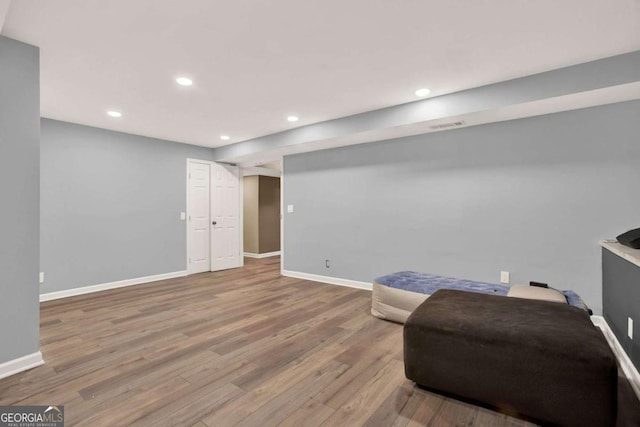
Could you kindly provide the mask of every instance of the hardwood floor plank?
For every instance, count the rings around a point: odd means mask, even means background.
[[[92,427],[93,426],[100,426],[127,425],[139,417],[141,410],[151,413],[150,409],[163,405],[169,402],[173,399],[172,395],[180,393],[190,386],[189,382],[177,377],[173,377],[146,390],[138,389],[127,398],[114,404],[110,402],[108,405],[103,405],[100,409],[92,411],[92,414],[83,419],[79,419],[78,414],[72,413],[67,421],[82,426]]]
[[[222,384],[213,383],[195,390],[189,390],[188,394],[181,398],[173,400],[170,405],[166,405],[149,413],[129,424],[132,427],[138,426],[142,427],[155,426],[190,426],[200,421],[205,416],[214,411],[236,396],[243,394],[243,390],[230,383]]]
[[[436,427],[443,425],[462,425],[473,426],[477,414],[477,410],[470,410],[471,408],[465,403],[447,398],[434,414],[427,426]]]
[[[190,375],[185,375],[183,374],[180,376],[190,383],[196,385],[200,385],[215,382],[233,383],[235,379],[253,371],[258,368],[256,364],[243,360],[239,360],[232,364],[219,366],[214,363],[212,368],[205,371],[201,371],[196,374]]]
[[[234,384],[246,390],[249,390],[260,384],[270,377],[286,369],[291,362],[312,351],[323,344],[322,338],[328,333],[329,336],[339,334],[342,330],[332,325],[331,322],[324,322],[304,333],[304,340],[287,340],[277,347],[262,353],[258,356],[265,360],[270,360],[269,364],[263,364],[261,369],[256,370],[246,375],[234,380]]]
[[[41,349],[46,365],[0,380],[0,404],[65,404],[66,426],[235,426],[408,426],[533,426],[528,422],[418,388],[405,378],[402,355],[402,326],[370,316],[370,292],[280,276],[279,257],[246,260],[243,268],[177,278],[41,303]],[[625,411],[640,411],[640,403],[625,399]]]
[[[410,388],[410,394],[405,404],[399,411],[398,415],[394,421],[389,425],[392,427],[403,427],[408,426],[421,404],[424,399],[417,391],[416,387],[410,385],[405,387]]]
[[[128,390],[135,384],[146,381],[148,378],[160,375],[177,375],[191,363],[207,363],[218,356],[208,351],[196,351],[190,352],[188,350],[173,353],[162,359],[151,361],[142,358],[142,362],[128,369],[114,372],[114,374],[108,377],[92,383],[88,386],[80,389],[79,392],[86,400],[91,400],[103,394],[111,395],[116,390]]]
[[[377,372],[355,393],[343,402],[336,410],[322,425],[324,426],[347,425],[355,425],[360,426],[364,424],[391,393],[405,381],[403,364],[397,360],[392,360]]]
[[[322,404],[318,399],[313,398],[309,400],[280,423],[282,427],[316,426],[320,425],[336,411]]]
[[[337,378],[349,367],[334,361],[330,361],[327,365],[315,371],[310,372],[308,376],[293,386],[286,389],[271,399],[268,404],[265,404],[235,425],[239,427],[252,427],[258,425],[268,427],[278,425],[292,413],[305,403],[308,399]]]
[[[257,386],[249,393],[218,411],[213,418],[208,418],[204,419],[205,423],[213,425],[220,420],[224,420],[225,425],[233,425],[241,420],[262,406],[268,403],[272,398],[285,390],[289,389],[304,379],[310,372],[314,372],[321,368],[334,355],[339,352],[343,348],[341,344],[337,343],[329,343],[328,345],[307,357],[302,360],[292,361],[286,370],[282,370],[261,384]]]
[[[435,414],[440,410],[440,408],[444,403],[445,399],[435,394],[422,391],[414,387],[414,389],[416,396],[421,395],[423,396],[416,410],[410,420],[406,425],[408,427],[418,427],[432,425],[431,422],[434,418]],[[434,427],[438,427],[435,424]]]
[[[413,385],[408,382],[396,388],[383,402],[367,420],[363,425],[366,427],[389,426],[393,425],[395,421],[408,403],[413,394]]]
[[[336,360],[349,364],[353,367],[342,377],[340,381],[330,385],[321,394],[324,404],[337,410],[352,396],[360,390],[376,375],[386,366],[390,363],[396,350],[395,349],[382,349],[378,352],[372,352],[372,354],[362,354],[359,350],[358,353],[362,357],[357,360],[348,359],[346,361],[342,354],[337,355]]]

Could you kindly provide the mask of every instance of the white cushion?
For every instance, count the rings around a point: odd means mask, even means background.
[[[513,285],[510,289],[507,295],[509,297],[513,297],[531,299],[550,301],[563,303],[567,303],[565,296],[560,292],[554,289],[525,285]]]

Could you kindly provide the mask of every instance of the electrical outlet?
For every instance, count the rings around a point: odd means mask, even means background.
[[[293,213],[294,211],[294,205],[290,204],[288,205],[287,206],[287,212],[289,213]]]
[[[506,284],[508,284],[510,281],[510,273],[507,271],[501,271],[500,276],[500,282]]]
[[[330,268],[330,263],[329,259],[326,259],[325,262],[325,266],[326,268]]]
[[[40,284],[44,283],[44,272],[40,272],[39,275],[39,282]]]
[[[633,339],[633,319],[630,317],[628,317],[628,337],[631,339]]]

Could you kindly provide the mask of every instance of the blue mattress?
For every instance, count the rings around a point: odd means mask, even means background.
[[[376,278],[375,282],[381,285],[408,291],[430,295],[440,289],[450,289],[496,295],[506,296],[509,290],[509,286],[459,279],[409,271],[403,271]],[[559,291],[562,292],[570,305],[575,306],[588,311],[587,307],[579,296],[574,291]]]

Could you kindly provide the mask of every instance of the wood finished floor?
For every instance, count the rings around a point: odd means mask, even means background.
[[[67,426],[275,426],[533,426],[527,422],[417,388],[404,377],[402,357],[402,327],[370,316],[370,292],[279,276],[279,257],[257,260],[248,258],[243,269],[198,275],[41,303],[41,351],[47,364],[0,381],[0,405],[35,404],[64,404]]]

